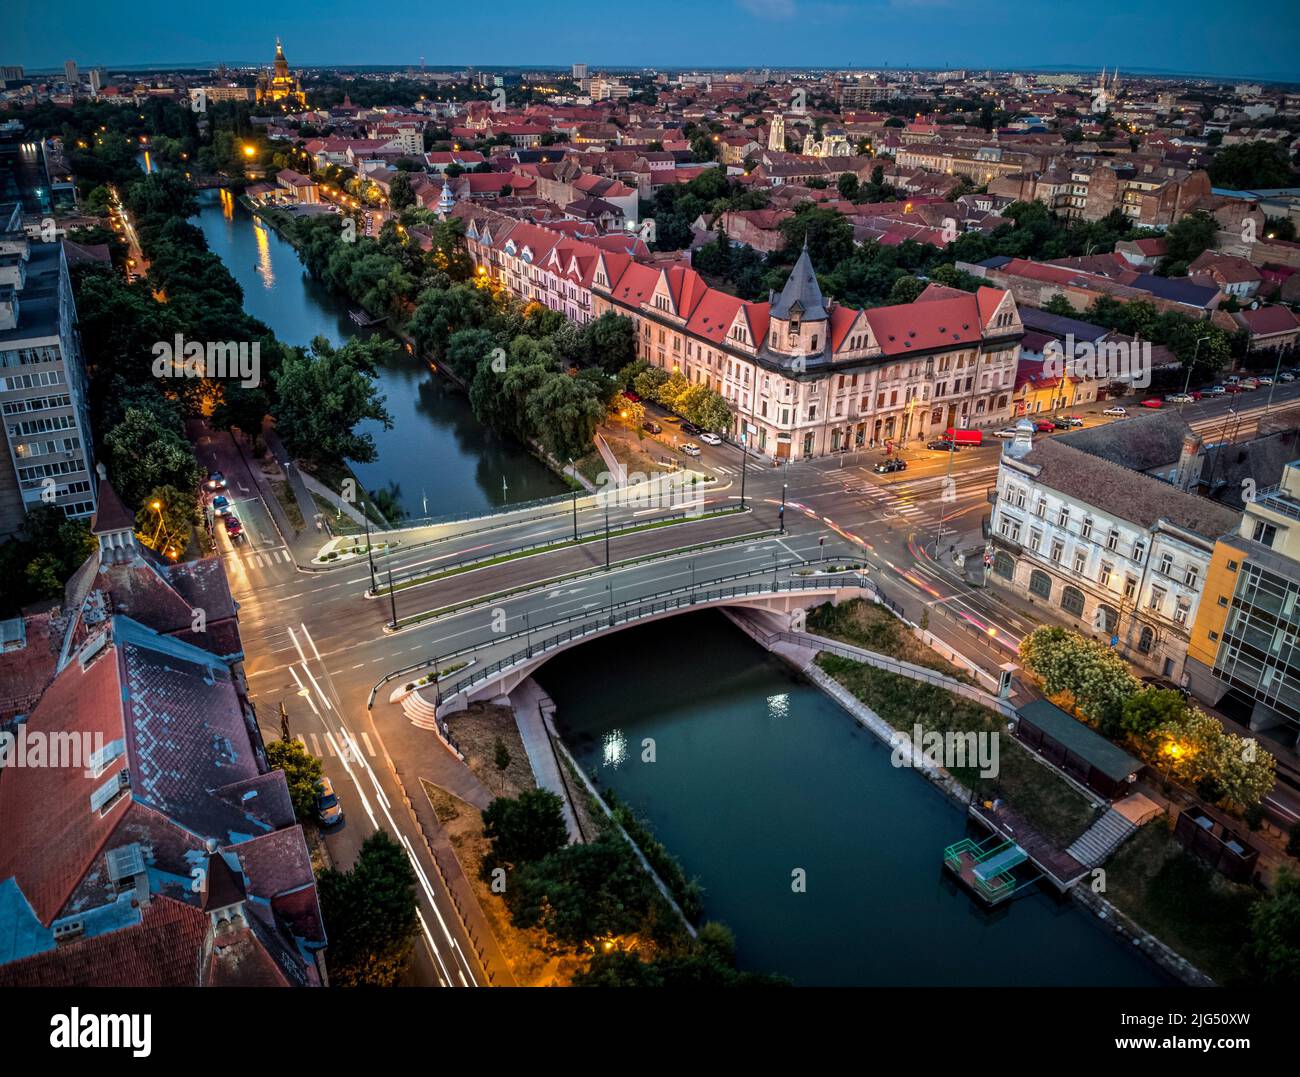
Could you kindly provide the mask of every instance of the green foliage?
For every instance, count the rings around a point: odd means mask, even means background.
[[[364,463],[374,460],[376,453],[372,436],[355,432],[354,427],[363,420],[378,421],[388,429],[392,423],[375,386],[375,366],[390,357],[395,346],[385,338],[355,339],[336,349],[323,337],[315,338],[309,349],[293,348],[275,375],[275,387],[279,401],[277,416],[281,436],[292,452],[315,463],[347,459]]]
[[[187,548],[193,531],[201,522],[198,499],[192,485],[181,490],[173,486],[163,485],[150,490],[136,511],[135,528],[137,535],[145,545],[178,560]]]
[[[104,435],[104,446],[109,475],[124,504],[138,508],[148,502],[151,491],[158,487],[170,487],[181,490],[194,490],[202,475],[191,444],[184,438],[179,422],[167,423],[167,409],[140,404],[127,409],[122,419]]]
[[[1042,681],[1044,692],[1050,696],[1069,695],[1087,720],[1110,736],[1119,731],[1124,702],[1137,688],[1138,683],[1129,670],[1127,663],[1109,647],[1073,631],[1052,626],[1039,628],[1023,639],[1020,646],[1020,657],[1024,668]]]
[[[409,956],[418,930],[415,876],[403,847],[381,828],[365,840],[353,868],[345,873],[330,868],[319,875],[318,890],[329,943],[329,964],[331,983],[336,986],[366,986],[385,987],[395,985]]]
[[[0,578],[5,584],[0,590],[0,616],[16,615],[22,607],[34,601],[61,596],[65,582],[97,547],[85,521],[69,520],[59,507],[39,503],[29,509],[19,536],[0,543]]]
[[[316,785],[322,775],[321,761],[306,750],[301,743],[295,740],[280,740],[267,743],[266,748],[267,759],[273,769],[278,769],[285,773],[291,799],[296,817],[303,822],[309,822],[315,819],[317,794]]]
[[[561,798],[548,789],[527,790],[515,798],[497,797],[482,813],[485,837],[491,842],[491,851],[484,861],[483,874],[486,879],[495,867],[505,865],[516,867],[542,859],[567,845],[568,837]]]
[[[1255,982],[1261,986],[1287,988],[1300,988],[1300,877],[1284,867],[1277,873],[1272,892],[1254,905],[1250,915],[1251,941],[1248,950],[1248,959],[1254,973]]]
[[[1189,706],[1179,691],[1148,685],[1130,695],[1123,703],[1121,723],[1123,730],[1135,736],[1143,736],[1159,726],[1171,723],[1178,724],[1185,720]]]
[[[1290,165],[1284,145],[1265,141],[1255,141],[1218,149],[1208,171],[1213,186],[1236,189],[1272,188],[1291,186],[1295,181],[1295,175]]]
[[[1186,215],[1166,231],[1167,254],[1162,263],[1162,268],[1166,271],[1175,264],[1186,264],[1193,261],[1206,250],[1214,246],[1219,226],[1215,218],[1205,211],[1198,211]]]

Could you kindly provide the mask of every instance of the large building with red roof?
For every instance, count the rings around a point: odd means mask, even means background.
[[[313,986],[323,981],[321,957],[326,941],[311,860],[283,772],[269,768],[239,663],[242,653],[233,603],[217,558],[177,566],[162,563],[134,539],[134,519],[105,480],[92,529],[100,547],[68,585],[54,675],[18,728],[23,744],[60,746],[60,754],[26,755],[0,771],[0,986]]]
[[[479,273],[499,281],[518,299],[550,306],[581,324],[610,310],[633,320],[640,358],[720,393],[733,409],[732,437],[748,431],[750,448],[774,459],[802,458],[893,441],[926,439],[951,426],[990,427],[1009,419],[1023,329],[1014,298],[1005,290],[987,287],[973,293],[931,285],[916,303],[862,311],[824,298],[805,250],[782,290],[763,302],[748,302],[711,287],[688,263],[652,264],[631,254],[573,239],[545,226],[517,221],[483,208],[461,205],[456,212],[466,220],[466,245]]]

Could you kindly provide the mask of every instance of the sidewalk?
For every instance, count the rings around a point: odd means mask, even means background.
[[[549,704],[553,711],[554,705],[532,678],[526,678],[509,696],[516,723],[538,787],[548,790],[560,797],[570,841],[577,842],[583,840],[569,801],[569,792],[564,783],[542,718],[542,708]]]

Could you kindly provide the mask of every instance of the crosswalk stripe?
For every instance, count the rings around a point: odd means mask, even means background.
[[[371,742],[367,732],[362,731],[361,737],[366,747],[368,754],[372,757],[376,755],[375,749]]]
[[[320,742],[316,733],[311,734],[312,746],[312,754],[318,757],[322,756],[321,755]]]

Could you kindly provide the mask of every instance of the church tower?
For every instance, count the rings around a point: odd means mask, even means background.
[[[829,340],[829,315],[812,266],[805,237],[803,249],[782,290],[770,297],[770,323],[768,345],[773,352],[794,356],[814,357],[823,354]]]
[[[455,208],[455,199],[451,191],[451,180],[447,178],[444,182],[441,194],[437,205],[436,212],[439,220],[445,221]]]
[[[773,119],[770,128],[767,150],[784,152],[786,148],[785,120],[783,114],[778,113]]]

